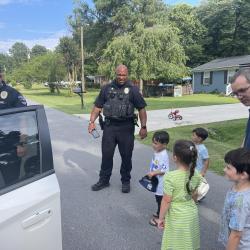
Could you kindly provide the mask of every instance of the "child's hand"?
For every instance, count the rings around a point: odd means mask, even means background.
[[[164,223],[165,225],[164,220],[158,219],[156,219],[157,223],[157,228],[162,230],[163,228],[164,230]]]
[[[205,176],[205,172],[201,171],[201,173],[200,173],[203,178]]]
[[[154,172],[150,172],[146,175],[150,178],[152,178],[154,176]]]

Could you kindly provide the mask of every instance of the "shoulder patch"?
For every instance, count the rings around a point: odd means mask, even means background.
[[[6,91],[2,91],[0,95],[2,99],[6,99],[8,95],[8,92]]]

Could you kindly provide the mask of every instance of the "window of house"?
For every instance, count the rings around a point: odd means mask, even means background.
[[[227,84],[230,84],[234,75],[236,71],[235,69],[233,70],[228,70],[227,79]]]
[[[209,85],[210,83],[210,74],[211,76],[210,72],[204,72],[203,77],[203,85]]]

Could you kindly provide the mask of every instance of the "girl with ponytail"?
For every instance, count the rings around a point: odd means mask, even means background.
[[[197,156],[197,151],[193,142],[185,140],[179,140],[175,142],[173,150],[173,159],[176,164],[177,170],[171,171],[166,175],[164,177],[164,195],[162,200],[159,218],[157,222],[159,228],[164,230],[161,249],[164,250],[170,249],[175,250],[183,249],[188,250],[193,250],[200,249],[200,234],[198,216],[198,210],[195,202],[193,198],[200,183],[202,178],[200,174],[195,171]]]

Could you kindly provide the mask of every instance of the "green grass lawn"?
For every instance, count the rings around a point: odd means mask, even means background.
[[[147,106],[148,104],[147,110],[167,109],[172,108],[194,107],[201,106],[212,105],[227,104],[234,103],[238,103],[238,99],[231,97],[220,96],[217,94],[196,94],[192,95],[187,95],[180,97],[172,97],[146,98]]]
[[[71,114],[90,113],[91,109],[92,109],[94,100],[98,93],[98,90],[91,89],[86,93],[84,93],[84,107],[85,108],[81,109],[81,101],[80,97],[76,94],[73,93],[70,97],[68,89],[60,89],[61,94],[53,93],[55,94],[50,93],[49,88],[37,84],[32,86],[32,89],[27,89],[21,88],[19,89],[20,91],[26,98],[39,103],[62,111]]]
[[[17,87],[25,97],[29,99],[59,110],[63,111],[70,114],[83,113],[87,114],[91,111],[95,98],[98,94],[99,90],[95,89],[88,89],[84,96],[84,110],[81,109],[81,104],[80,97],[75,94],[69,96],[67,89],[61,89],[60,95],[56,94],[50,94],[49,89],[41,85],[36,85],[38,84],[32,86],[32,89],[24,89],[19,86]],[[189,107],[222,104],[236,103],[239,101],[235,98],[229,97],[224,97],[214,94],[196,94],[180,97],[171,97],[145,98],[148,105],[146,110],[168,109],[172,108]]]
[[[210,136],[205,140],[204,144],[207,146],[210,157],[210,169],[219,174],[223,175],[224,160],[224,156],[227,151],[240,147],[245,131],[247,119],[240,119],[238,120],[220,122],[198,125],[186,126],[167,129],[170,136],[170,142],[168,146],[168,150],[172,151],[173,145],[175,140],[182,139],[186,139],[191,140],[192,130],[197,127],[202,127],[208,130]],[[144,140],[140,141],[147,145],[151,145],[151,141],[153,132],[149,132],[148,137]]]

